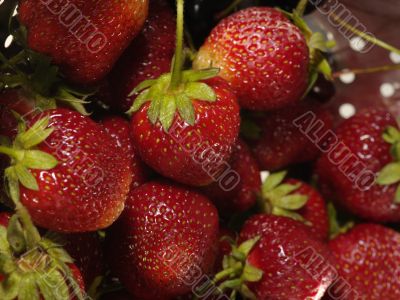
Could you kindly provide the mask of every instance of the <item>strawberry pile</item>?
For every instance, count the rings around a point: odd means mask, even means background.
[[[14,38],[16,53],[0,52],[0,299],[17,300],[121,299],[152,300],[202,299],[315,300],[400,299],[400,128],[395,117],[383,108],[368,107],[341,123],[335,122],[328,104],[333,90],[332,73],[327,57],[331,45],[321,32],[312,32],[301,16],[312,9],[306,1],[260,1],[261,6],[245,7],[245,1],[211,3],[179,0],[173,5],[166,0],[84,1],[46,1],[20,0],[11,14],[8,31]],[[189,26],[184,30],[185,11]],[[200,11],[208,11],[202,20]]]

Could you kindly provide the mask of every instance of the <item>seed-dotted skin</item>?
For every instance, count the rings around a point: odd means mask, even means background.
[[[185,188],[172,184],[157,182],[149,182],[130,192],[125,209],[119,220],[111,227],[111,231],[107,234],[106,249],[112,271],[132,294],[139,299],[170,299],[190,292],[192,287],[190,283],[211,271],[215,260],[218,232],[218,214],[216,209],[207,198]]]
[[[236,98],[225,81],[218,77],[205,81],[215,92],[218,99],[214,102],[192,100],[195,112],[195,124],[192,126],[184,122],[177,111],[171,127],[167,133],[158,121],[154,126],[150,121],[147,115],[149,104],[143,105],[141,109],[132,115],[131,122],[132,135],[135,146],[144,162],[164,176],[185,184],[197,186],[204,186],[218,179],[220,174],[225,168],[230,156],[238,135],[240,122],[239,109]]]
[[[131,161],[130,168],[130,173],[132,174],[132,178],[131,189],[136,188],[142,184],[147,181],[148,176],[150,172],[149,168],[143,163],[139,156],[134,148],[132,139],[131,134],[130,125],[128,121],[120,117],[114,116],[110,116],[103,120],[102,119],[102,124],[106,130],[115,140],[123,153],[122,156],[125,157]]]
[[[339,289],[340,284],[333,284],[328,291],[329,299],[334,299],[351,300],[358,299],[379,300],[383,299],[388,300],[395,300],[400,299],[400,283],[399,279],[400,265],[400,234],[391,229],[375,224],[359,224],[348,232],[337,237],[329,242],[329,248],[336,259],[339,275],[350,285],[345,289]]]
[[[238,12],[222,20],[213,30],[200,50],[194,62],[194,68],[205,68],[211,66],[221,68],[220,76],[227,80],[236,93],[241,107],[256,110],[268,110],[284,106],[299,100],[306,89],[308,77],[309,51],[304,37],[298,28],[294,25],[281,13],[275,9],[266,7],[252,7]]]
[[[54,156],[59,162],[55,168],[48,170],[31,170],[38,183],[39,191],[30,190],[20,185],[21,201],[27,208],[34,222],[38,225],[51,230],[69,232],[79,232],[92,231],[107,227],[113,223],[123,210],[125,201],[131,182],[131,177],[128,158],[122,156],[120,150],[113,139],[101,126],[90,119],[76,112],[65,109],[53,109],[40,114],[28,121],[30,127],[36,121],[46,116],[50,117],[49,127],[55,128],[52,134],[37,148]]]
[[[311,133],[317,132],[320,135],[332,128],[332,116],[328,110],[310,99],[305,99],[305,101],[274,111],[267,113],[262,116],[256,116],[252,119],[261,130],[259,139],[253,140],[248,140],[254,155],[258,162],[261,169],[271,171],[281,170],[293,164],[311,161],[315,159],[319,156],[320,152],[314,143],[300,129],[306,130],[308,127],[299,128],[294,125],[294,120],[311,111],[315,116],[315,120],[319,120],[323,122],[323,127],[319,129],[314,128]]]
[[[104,77],[111,69],[117,59],[141,29],[147,16],[148,0],[116,0],[112,1],[106,0],[93,0],[43,1],[31,0],[24,0],[19,2],[19,19],[22,25],[26,26],[28,34],[27,42],[31,49],[50,56],[55,64],[59,65],[63,73],[69,80],[79,83],[93,83]],[[88,37],[90,32],[96,32],[103,37],[97,44]],[[65,7],[65,14],[61,11]],[[82,29],[87,26],[86,31]],[[80,14],[82,18],[78,19]]]
[[[357,179],[360,173],[360,167],[352,167],[358,162],[362,164],[362,170],[368,170],[377,176],[384,166],[392,161],[392,157],[390,153],[390,144],[385,142],[382,137],[384,130],[389,126],[398,127],[392,115],[388,112],[382,109],[369,108],[365,110],[361,111],[351,118],[343,122],[337,129],[335,133],[339,141],[346,145],[335,148],[323,155],[317,163],[316,171],[319,177],[320,184],[324,186],[323,192],[328,189],[328,196],[334,197],[338,204],[354,214],[367,220],[382,222],[396,222],[400,221],[400,205],[394,203],[395,190],[397,185],[382,186],[375,183],[371,186],[362,184],[361,185]],[[344,160],[344,148],[349,149],[355,158]],[[342,170],[351,170],[344,172]]]
[[[300,187],[291,194],[296,194],[303,195],[308,197],[307,203],[301,209],[297,211],[303,218],[311,223],[309,227],[310,231],[318,238],[324,241],[326,241],[328,237],[329,229],[329,222],[327,210],[326,205],[324,200],[318,191],[314,188],[306,183],[296,179],[287,179],[284,183],[295,185],[300,183]]]
[[[251,265],[260,269],[264,272],[260,282],[248,283],[249,288],[256,294],[258,300],[277,299],[282,300],[286,299],[295,300],[300,300],[311,299],[316,300],[321,299],[326,290],[334,279],[335,271],[327,247],[319,240],[313,237],[306,225],[300,223],[289,218],[263,214],[259,214],[252,217],[246,222],[240,234],[239,243],[255,237],[260,236],[260,240],[250,252],[247,260]]]
[[[239,177],[239,182],[232,190],[223,190],[220,185],[220,182],[216,182],[202,189],[202,192],[214,202],[222,213],[242,212],[247,210],[255,204],[261,185],[260,171],[256,162],[252,155],[250,150],[246,144],[240,139],[235,146],[230,160],[229,161],[229,168],[237,173]]]
[[[170,71],[171,63],[175,48],[175,33],[176,29],[175,20],[175,15],[166,0],[155,0],[150,1],[149,16],[145,23],[143,30],[133,41],[118,61],[108,77],[112,96],[107,99],[107,103],[119,110],[126,112],[131,106],[134,99],[139,95],[135,94],[130,97],[127,96],[135,87],[143,81],[149,79],[156,79],[161,75]]]

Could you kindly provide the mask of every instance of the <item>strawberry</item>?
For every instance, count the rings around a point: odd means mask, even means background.
[[[104,268],[103,246],[100,240],[99,234],[95,231],[90,233],[61,234],[57,234],[56,239],[58,243],[64,247],[64,248],[73,259],[75,264],[80,271],[85,282],[85,286],[90,287],[97,276],[103,276]]]
[[[81,273],[73,261],[61,246],[46,237],[42,238],[38,235],[38,239],[31,244],[33,236],[28,234],[38,234],[36,229],[30,221],[29,215],[25,215],[18,207],[17,214],[12,216],[8,213],[0,213],[0,226],[2,263],[0,266],[0,290],[1,299],[41,299],[45,300],[60,299],[71,299],[76,300],[84,299],[85,285]]]
[[[150,2],[149,16],[145,23],[143,30],[133,41],[118,61],[109,75],[108,80],[112,94],[107,103],[118,110],[127,111],[131,106],[137,94],[128,97],[128,94],[141,82],[147,79],[155,78],[170,71],[171,64],[171,60],[174,54],[175,44],[175,34],[176,26],[174,20],[175,16],[166,0],[154,0]]]
[[[319,178],[319,184],[324,187],[321,191],[329,190],[328,195],[333,196],[335,201],[343,208],[356,215],[365,219],[380,222],[400,222],[399,192],[396,192],[396,182],[400,179],[397,158],[399,157],[397,144],[400,139],[400,134],[393,116],[388,112],[382,109],[369,108],[361,111],[351,118],[344,121],[336,130],[335,134],[325,145],[324,153],[317,163],[316,172]]]
[[[218,69],[192,70],[182,71],[185,56],[183,52],[183,0],[177,0],[177,43],[172,72],[163,75],[157,79],[150,79],[143,82],[130,93],[140,92],[129,111],[132,115],[131,120],[132,135],[135,146],[144,162],[164,176],[185,184],[197,186],[203,186],[223,179],[227,163],[238,135],[239,125],[239,109],[236,98],[225,81],[217,76]]]
[[[303,115],[309,112],[313,113],[316,121],[321,122],[319,131],[324,132],[331,129],[333,121],[331,113],[324,107],[310,99],[306,100],[286,108],[260,115],[254,115],[249,119],[245,119],[244,123],[249,120],[256,125],[259,131],[258,135],[254,137],[247,135],[246,128],[243,135],[247,136],[247,140],[259,164],[262,169],[272,171],[279,170],[293,164],[311,161],[317,158],[320,152],[317,146],[304,134],[299,126],[297,126],[295,121]],[[313,132],[319,132],[316,127]]]
[[[252,7],[238,12],[222,20],[212,31],[199,51],[194,62],[194,68],[201,68],[213,66],[221,69],[220,76],[227,80],[237,95],[241,107],[254,110],[270,110],[298,102],[306,90],[308,82],[309,52],[306,40],[299,28],[294,25],[284,14],[274,8],[264,7]]]
[[[369,223],[357,225],[348,232],[338,236],[329,242],[329,247],[336,260],[339,279],[335,281],[329,289],[327,295],[327,299],[341,299],[345,300],[356,299],[363,299],[374,300],[383,299],[394,300],[400,298],[399,266],[400,264],[400,234],[386,227],[379,225]]]
[[[57,231],[72,232],[92,231],[109,226],[119,215],[123,209],[125,200],[131,181],[128,159],[120,155],[120,150],[112,138],[101,126],[90,119],[76,112],[65,109],[56,109],[46,111],[35,116],[28,116],[25,125],[21,122],[20,131],[12,146],[0,146],[0,152],[12,156],[12,164],[6,171],[10,194],[15,202],[19,197],[30,213],[35,223],[45,228]]]
[[[206,274],[212,270],[214,261],[218,235],[218,214],[216,209],[206,197],[172,183],[148,182],[130,192],[124,212],[106,236],[106,251],[112,271],[132,294],[139,299],[168,299],[188,293],[192,288],[188,281],[193,282],[193,270],[198,275]]]
[[[99,1],[57,1],[49,0],[45,1],[23,0],[18,3],[19,22],[27,28],[27,42],[30,49],[41,53],[50,56],[53,62],[60,66],[62,72],[70,81],[86,84],[96,82],[105,76],[111,69],[117,59],[141,29],[147,16],[148,0],[130,0],[122,3],[103,0]]]
[[[285,179],[287,173],[284,171],[269,175],[262,185],[262,199],[261,204],[263,212],[271,213],[275,215],[288,217],[302,222],[309,226],[310,230],[314,236],[322,240],[327,240],[329,231],[329,225],[327,208],[322,197],[316,189],[304,182],[296,179]]]
[[[313,237],[306,226],[289,218],[263,214],[257,214],[247,220],[241,231],[239,239],[239,246],[234,246],[230,256],[226,256],[224,260],[224,270],[215,276],[216,280],[227,279],[219,285],[220,292],[227,292],[233,289],[231,300],[238,292],[246,299],[289,299],[293,300],[316,299],[321,299],[324,293],[336,275],[327,247],[319,240]]]
[[[8,130],[12,130],[16,129],[17,125],[15,118],[11,112],[14,111],[20,115],[25,115],[31,113],[35,108],[32,100],[28,96],[22,89],[5,89],[0,91],[0,119],[1,125],[0,134],[5,136],[12,137],[5,132]]]
[[[239,140],[235,146],[229,163],[231,169],[237,173],[240,180],[234,189],[228,190],[222,188],[220,183],[214,183],[202,189],[202,192],[215,203],[221,212],[242,212],[247,210],[255,204],[261,183],[260,172],[257,163],[253,157],[249,148],[243,141]]]
[[[129,166],[132,177],[131,189],[133,189],[144,183],[146,181],[150,171],[147,166],[143,163],[134,148],[133,143],[131,136],[130,126],[129,122],[124,119],[120,117],[113,116],[109,116],[102,120],[102,124],[108,133],[116,140],[117,144],[121,148],[119,149],[123,152],[122,156],[128,158],[131,162]]]

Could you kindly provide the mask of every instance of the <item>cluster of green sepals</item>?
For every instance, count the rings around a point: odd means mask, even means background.
[[[230,299],[234,300],[239,292],[245,299],[257,300],[257,297],[249,288],[246,283],[251,282],[256,282],[260,281],[263,275],[263,271],[251,265],[247,260],[247,258],[250,252],[260,240],[260,237],[256,237],[248,240],[239,245],[237,245],[235,241],[228,237],[223,237],[230,242],[232,249],[230,254],[224,256],[222,266],[223,270],[218,273],[214,276],[213,283],[218,285],[217,292],[222,293],[226,292],[227,290],[231,291]]]
[[[41,299],[48,300],[64,300],[71,299],[71,295],[80,300],[84,299],[81,289],[68,266],[73,260],[62,247],[53,241],[51,236],[42,238],[34,244],[34,247],[30,246],[27,240],[29,232],[26,231],[17,214],[10,219],[8,228],[0,227],[0,269],[5,278],[0,284],[0,298],[4,300],[37,300]]]
[[[177,0],[177,15],[176,38],[176,44],[175,55],[171,67],[171,72],[163,75],[156,79],[147,80],[138,85],[128,96],[129,97],[139,92],[140,93],[127,113],[131,114],[139,110],[145,102],[150,102],[147,114],[151,123],[155,125],[158,120],[167,133],[176,115],[176,110],[182,119],[190,125],[194,125],[196,120],[195,111],[193,105],[193,100],[213,102],[217,99],[216,95],[213,89],[205,83],[198,81],[209,79],[216,76],[219,72],[219,69],[213,68],[202,70],[190,70],[182,71],[187,54],[183,49],[184,23],[183,12],[184,0]]]
[[[58,67],[52,64],[51,58],[28,49],[24,49],[13,57],[8,59],[0,52],[0,90],[7,89],[21,88],[26,94],[27,98],[35,100],[35,105],[43,110],[56,108],[56,102],[58,101],[68,105],[82,114],[89,115],[84,106],[88,103],[87,98],[93,94],[93,91],[86,91],[77,88],[65,83],[61,77]]]
[[[299,194],[294,192],[300,187],[301,183],[294,184],[282,183],[287,174],[286,170],[271,174],[265,179],[262,185],[261,192],[261,197],[259,203],[263,212],[274,214],[274,215],[288,217],[311,226],[311,223],[303,218],[297,211],[303,207],[308,202],[308,196]]]
[[[284,14],[300,29],[304,36],[308,46],[309,50],[310,63],[309,64],[309,74],[308,87],[303,95],[306,96],[313,87],[318,78],[319,74],[323,74],[327,80],[332,80],[332,71],[330,65],[328,61],[325,57],[325,53],[335,46],[336,42],[332,40],[330,41],[326,40],[325,36],[320,32],[313,32],[305,21],[304,22],[303,16],[308,0],[300,0],[296,8],[291,13],[277,8]]]
[[[47,128],[49,124],[49,117],[43,117],[27,130],[25,122],[21,121],[19,122],[18,133],[13,143],[8,145],[2,144],[0,146],[0,152],[9,156],[11,160],[11,164],[5,171],[5,177],[8,183],[8,190],[12,199],[19,199],[19,184],[20,184],[29,189],[37,191],[39,188],[37,182],[29,169],[48,170],[54,168],[58,162],[53,156],[45,152],[38,150],[36,146],[45,141],[49,135],[53,132],[54,128]]]
[[[390,125],[385,131],[382,136],[385,141],[391,145],[390,151],[394,161],[390,163],[383,167],[378,176],[376,182],[380,185],[389,185],[394,184],[400,182],[400,131],[396,128]],[[394,202],[400,205],[400,185],[398,185],[395,194]]]
[[[0,299],[9,300],[30,300],[49,299],[65,300],[70,299],[72,294],[77,299],[84,299],[80,288],[68,266],[73,260],[59,244],[53,241],[54,237],[48,235],[42,238],[34,225],[27,210],[20,201],[20,185],[32,190],[39,190],[38,184],[30,169],[48,170],[54,168],[58,163],[55,157],[45,152],[38,150],[37,146],[45,141],[54,130],[49,124],[49,118],[45,117],[35,122],[28,130],[25,122],[21,118],[18,127],[18,133],[12,144],[6,138],[1,138],[0,153],[10,156],[10,165],[5,171],[5,176],[7,183],[7,191],[15,207],[16,213],[11,218],[7,228],[0,226],[0,273],[5,277],[0,283]]]

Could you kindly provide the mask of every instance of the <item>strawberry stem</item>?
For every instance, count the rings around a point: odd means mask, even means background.
[[[394,64],[390,65],[387,65],[375,67],[366,68],[354,69],[347,69],[336,72],[331,75],[335,78],[341,77],[340,76],[347,73],[362,74],[368,74],[372,73],[389,71],[394,70],[400,70],[400,64]]]
[[[365,40],[370,42],[382,48],[400,55],[400,49],[397,48],[377,38],[359,30],[355,28],[347,23],[337,15],[334,13],[330,13],[331,16],[341,25],[352,32]]]
[[[303,16],[304,14],[304,12],[308,3],[308,0],[300,0],[297,5],[295,9],[299,16]]]
[[[180,84],[182,80],[182,69],[184,57],[183,52],[183,47],[184,25],[184,0],[177,0],[177,12],[176,35],[176,46],[175,53],[174,62],[169,89],[171,91],[177,88]]]
[[[27,210],[18,199],[12,199],[16,207],[16,211],[19,218],[24,227],[27,232],[27,243],[28,249],[34,249],[37,245],[38,243],[41,239],[41,237],[36,227],[35,227]]]

